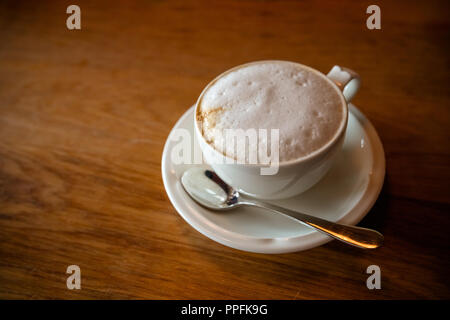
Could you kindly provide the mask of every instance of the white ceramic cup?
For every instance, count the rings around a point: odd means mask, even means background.
[[[312,187],[328,172],[343,144],[347,125],[348,111],[348,104],[359,89],[360,83],[359,76],[351,70],[337,66],[333,67],[327,76],[312,68],[302,65],[301,66],[318,75],[339,89],[342,104],[345,108],[345,119],[336,136],[322,148],[306,157],[278,163],[278,172],[273,175],[261,175],[261,168],[267,168],[267,165],[257,164],[245,164],[217,161],[225,156],[215,149],[206,141],[201,132],[197,117],[198,105],[207,89],[219,79],[229,73],[250,64],[273,62],[275,61],[259,61],[238,66],[221,74],[206,86],[196,103],[194,115],[195,137],[203,154],[204,159],[224,181],[246,195],[261,199],[279,199],[291,197],[301,193]]]

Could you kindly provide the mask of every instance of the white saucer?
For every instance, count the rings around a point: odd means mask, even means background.
[[[211,211],[196,204],[184,191],[179,180],[182,173],[193,165],[175,164],[171,161],[171,150],[177,143],[172,137],[175,128],[186,128],[193,138],[193,106],[176,123],[166,142],[162,157],[162,175],[165,188],[171,202],[180,215],[195,229],[209,238],[224,245],[241,250],[260,253],[284,253],[304,250],[318,246],[332,240],[327,236],[282,216],[256,208],[240,208],[224,212]],[[340,223],[355,225],[366,215],[375,202],[382,188],[385,172],[385,161],[383,147],[375,129],[363,114],[355,106],[350,105],[347,131],[343,149],[337,161],[330,171],[318,184],[299,196],[273,202],[285,207]]]

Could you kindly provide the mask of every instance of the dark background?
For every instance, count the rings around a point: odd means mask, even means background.
[[[119,298],[173,299],[449,299],[450,295],[448,276],[449,266],[450,97],[449,88],[449,1],[443,1],[93,1],[0,1],[0,298],[114,299]],[[387,239],[383,247],[373,251],[363,251],[334,242],[308,251],[279,255],[252,254],[225,247],[206,238],[186,224],[170,204],[162,184],[160,169],[161,153],[168,133],[177,120],[194,102],[204,86],[219,73],[238,64],[261,59],[277,59],[297,61],[326,73],[335,64],[352,68],[362,76],[363,85],[354,102],[376,127],[385,148],[387,165],[386,181],[379,200],[361,224],[381,231]],[[366,289],[366,267],[373,264],[380,265],[382,274],[382,290]],[[66,9],[71,3],[81,6],[81,30],[69,31],[66,27]],[[82,290],[66,289],[66,267],[73,264],[81,266]],[[381,7],[381,30],[368,30],[366,9],[372,3]]]

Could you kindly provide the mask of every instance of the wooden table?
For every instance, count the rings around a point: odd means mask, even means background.
[[[66,1],[1,1],[0,12],[0,298],[117,299],[369,299],[450,298],[449,269],[450,93],[448,1],[424,1],[415,5],[408,1],[376,1],[381,9],[381,30],[368,30],[366,8],[374,1],[220,1],[216,3],[181,1],[72,1],[80,6],[82,30],[66,29]],[[326,72],[335,64],[349,67],[360,72],[364,83],[354,102],[377,127],[386,152],[387,176],[380,198],[360,225],[379,229],[386,237],[385,247],[371,252],[345,246],[335,241],[305,252],[277,255],[266,255],[241,252],[213,242],[190,227],[176,212],[169,201],[162,183],[160,163],[163,146],[170,130],[177,120],[196,99],[204,86],[219,73],[238,64],[261,59],[281,59],[301,62]],[[68,290],[66,286],[66,267],[77,264],[81,269],[81,290]],[[381,290],[368,290],[366,268],[373,263],[381,268]]]

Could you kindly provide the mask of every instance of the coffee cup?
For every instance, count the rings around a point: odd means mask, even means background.
[[[242,193],[260,199],[280,199],[295,196],[309,189],[324,177],[331,167],[343,145],[348,117],[348,104],[359,89],[360,81],[359,76],[352,70],[336,66],[326,75],[310,67],[298,63],[274,60],[252,62],[241,65],[224,72],[208,84],[200,95],[195,105],[194,120],[195,137],[201,149],[204,159],[224,181]],[[249,124],[257,130],[264,129],[278,130],[278,138],[257,138],[259,149],[261,140],[267,149],[270,141],[278,141],[278,150],[271,150],[271,155],[278,154],[278,159],[271,158],[271,163],[249,162],[249,150],[245,151],[244,161],[238,161],[240,149],[223,147],[223,139],[215,133],[230,126],[235,129],[242,125],[249,130]],[[247,141],[247,145],[256,146]]]

